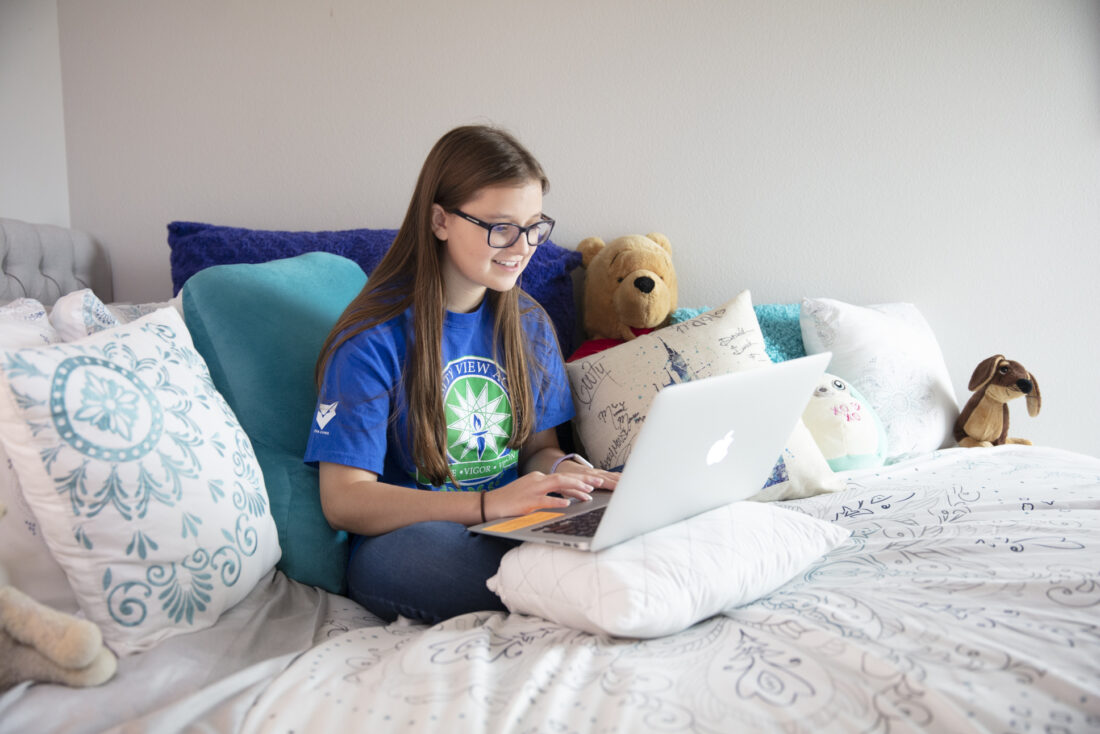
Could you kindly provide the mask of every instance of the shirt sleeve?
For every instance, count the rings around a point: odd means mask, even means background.
[[[380,475],[384,472],[391,410],[391,389],[399,383],[401,358],[396,343],[384,334],[365,332],[342,344],[333,355],[326,369],[306,449],[305,461],[335,463],[363,469]]]

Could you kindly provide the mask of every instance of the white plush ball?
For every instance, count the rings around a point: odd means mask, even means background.
[[[802,416],[805,424],[832,469],[839,471],[881,466],[887,454],[887,439],[884,426],[866,399],[844,380],[831,374],[824,374]]]

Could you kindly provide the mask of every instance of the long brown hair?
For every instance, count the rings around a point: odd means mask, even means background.
[[[409,207],[395,239],[364,287],[339,318],[322,347],[314,375],[320,390],[326,367],[334,352],[351,337],[397,316],[413,306],[413,332],[403,378],[404,396],[395,390],[394,398],[407,400],[414,466],[435,486],[449,479],[456,484],[446,457],[446,425],[442,389],[442,328],[445,311],[442,273],[440,261],[443,245],[431,228],[432,204],[439,204],[445,211],[461,207],[485,187],[538,182],[545,194],[550,184],[540,164],[515,138],[500,129],[484,126],[465,126],[451,130],[435,144],[422,166]],[[516,287],[502,293],[489,290],[486,296],[494,312],[494,345],[501,345],[512,410],[513,434],[508,446],[517,451],[530,438],[535,418],[531,382],[532,370],[543,372],[520,328],[523,314],[539,306],[528,296]]]

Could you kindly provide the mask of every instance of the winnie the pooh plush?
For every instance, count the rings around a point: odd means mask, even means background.
[[[606,243],[598,237],[585,238],[576,248],[583,256],[582,265],[585,270],[584,305],[584,325],[588,339],[570,356],[570,361],[595,353],[632,339],[667,324],[677,305],[678,287],[671,255],[671,242],[662,234],[654,232],[647,235],[626,235]]]
[[[11,586],[5,586],[0,568],[0,692],[26,681],[49,682],[73,686],[95,686],[109,680],[117,670],[117,659],[103,644],[99,628],[92,623],[57,611],[39,603]],[[0,502],[0,518],[7,512]]]

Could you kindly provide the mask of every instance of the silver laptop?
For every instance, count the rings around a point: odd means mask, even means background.
[[[472,532],[595,551],[755,494],[771,480],[784,478],[783,450],[832,355],[823,353],[764,367],[667,386],[656,394],[614,491],[595,490],[592,501],[575,501],[567,508],[544,509],[519,517],[490,521],[470,528]]]

